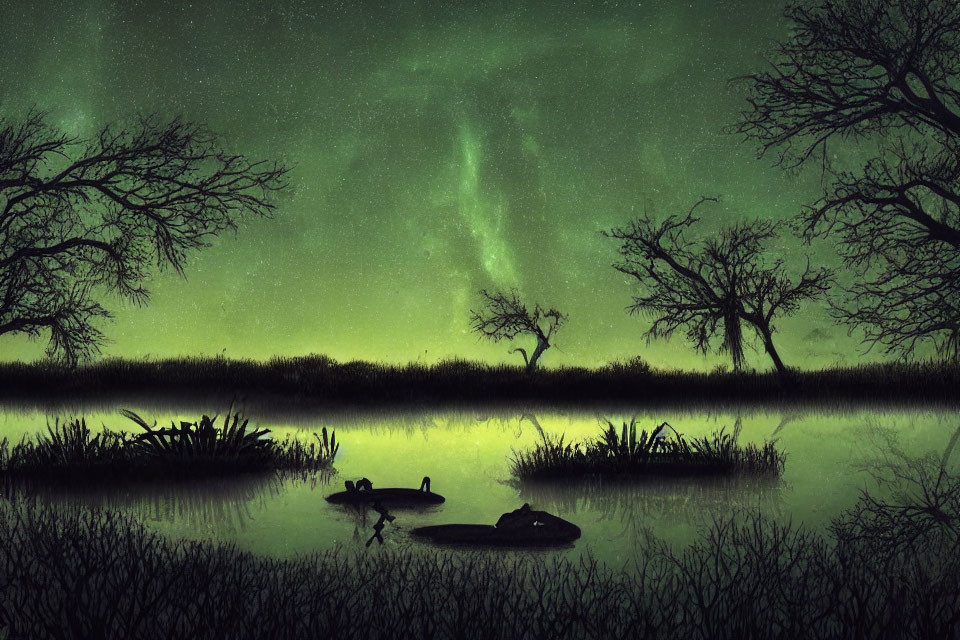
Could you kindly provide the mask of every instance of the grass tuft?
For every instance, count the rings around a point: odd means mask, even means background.
[[[236,412],[225,414],[221,426],[217,426],[218,416],[203,415],[197,422],[182,421],[167,428],[159,428],[132,411],[122,410],[122,414],[141,428],[144,432],[131,437],[125,433],[106,430],[93,435],[83,418],[47,426],[47,432],[38,434],[33,441],[24,440],[10,448],[5,439],[0,442],[0,472],[9,477],[22,477],[95,481],[115,476],[170,477],[190,477],[223,473],[258,472],[274,470],[305,471],[330,470],[340,447],[334,432],[329,434],[325,428],[307,445],[290,435],[280,443],[268,437],[269,429],[249,428],[249,421]]]
[[[289,436],[274,450],[274,463],[277,468],[285,470],[324,470],[330,468],[339,450],[339,444],[336,439],[335,431],[328,433],[327,427],[323,427],[320,434],[313,433],[313,438],[316,442],[305,444],[295,438]]]
[[[106,431],[93,435],[84,418],[67,420],[62,424],[57,419],[52,427],[48,422],[46,433],[39,433],[34,442],[22,441],[10,449],[2,469],[13,472],[43,472],[47,470],[59,470],[77,474],[98,472],[128,458],[127,446],[131,445],[125,434]]]
[[[132,447],[134,456],[145,460],[163,464],[191,465],[212,463],[249,470],[260,470],[271,466],[275,444],[272,440],[263,437],[269,433],[269,429],[255,429],[248,431],[248,421],[238,414],[230,415],[229,410],[224,419],[222,428],[216,428],[217,415],[212,418],[204,414],[198,422],[181,421],[178,428],[173,422],[169,428],[159,429],[150,425],[133,411],[123,409],[120,413],[146,431],[133,439]]]
[[[638,428],[635,418],[618,430],[608,419],[599,439],[585,443],[567,443],[562,436],[550,436],[535,422],[542,440],[533,450],[514,452],[511,468],[512,474],[521,481],[554,478],[572,478],[590,475],[609,477],[623,477],[736,474],[765,474],[779,476],[784,468],[785,454],[777,450],[771,441],[759,447],[751,443],[741,447],[737,442],[740,431],[739,420],[731,434],[724,429],[705,437],[687,439],[665,421],[650,432]],[[668,428],[673,437],[668,437]]]

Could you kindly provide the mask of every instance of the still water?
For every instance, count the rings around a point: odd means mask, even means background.
[[[275,415],[250,413],[251,423],[268,428],[277,439],[289,434],[305,440],[323,427],[334,429],[341,445],[333,474],[302,477],[244,476],[162,487],[124,484],[110,490],[59,490],[42,498],[67,506],[101,506],[123,510],[169,536],[227,542],[259,554],[280,557],[333,548],[362,548],[373,532],[374,515],[328,504],[323,497],[343,488],[343,480],[368,477],[376,487],[399,486],[418,487],[423,476],[430,475],[434,491],[447,497],[443,505],[419,511],[393,511],[397,519],[383,531],[384,549],[420,547],[406,532],[416,526],[449,523],[489,523],[526,502],[580,525],[584,536],[571,548],[538,553],[576,555],[587,551],[614,566],[630,563],[647,531],[677,543],[691,542],[710,517],[737,511],[757,511],[822,531],[842,510],[853,505],[860,490],[873,484],[863,467],[880,459],[882,434],[892,434],[908,454],[941,453],[960,422],[956,410],[928,409],[878,410],[856,406],[846,411],[772,408],[739,412],[662,410],[626,414],[465,412],[385,414]],[[689,438],[741,424],[740,443],[774,440],[788,456],[784,476],[777,482],[696,480],[601,486],[597,483],[519,488],[510,482],[511,451],[532,448],[541,438],[534,421],[547,433],[565,436],[567,442],[596,438],[606,418],[618,425],[634,416],[647,431],[665,420]],[[112,407],[54,414],[36,406],[0,409],[0,436],[15,441],[43,430],[57,418],[84,415],[91,429],[137,430]],[[137,412],[164,425],[173,420],[196,420],[201,413],[144,409]],[[374,541],[370,553],[382,548]]]

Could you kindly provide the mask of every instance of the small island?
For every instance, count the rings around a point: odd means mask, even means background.
[[[687,439],[665,421],[649,432],[637,428],[636,419],[624,424],[619,432],[609,421],[598,439],[582,443],[564,443],[564,436],[549,436],[535,419],[531,417],[541,436],[541,441],[533,450],[515,452],[511,470],[514,477],[521,482],[553,479],[572,480],[593,476],[608,480],[623,480],[649,478],[732,475],[764,475],[779,477],[783,470],[786,456],[775,448],[774,442],[767,442],[759,447],[751,442],[741,446],[738,442],[740,427],[739,422],[729,434],[723,429],[708,436]]]

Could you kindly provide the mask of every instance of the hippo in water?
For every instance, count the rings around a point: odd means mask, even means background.
[[[435,543],[507,546],[519,547],[534,546],[554,546],[570,544],[582,535],[579,527],[563,519],[543,511],[532,510],[527,503],[520,508],[502,515],[495,525],[461,524],[439,525],[413,529],[411,533],[416,536],[426,538]]]

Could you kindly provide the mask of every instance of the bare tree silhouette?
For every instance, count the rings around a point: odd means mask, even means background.
[[[566,320],[567,316],[554,308],[545,310],[537,303],[532,312],[520,301],[516,290],[511,290],[508,295],[499,291],[491,293],[484,289],[479,292],[485,298],[485,306],[480,312],[471,310],[471,330],[496,342],[503,340],[512,340],[520,334],[530,334],[536,338],[537,345],[529,357],[525,349],[518,347],[511,349],[511,353],[518,352],[523,356],[528,372],[535,370],[542,353],[551,346],[550,340],[556,331]]]
[[[794,313],[802,300],[813,299],[825,294],[833,275],[827,268],[812,269],[809,262],[796,283],[784,273],[783,259],[763,260],[765,242],[778,237],[779,224],[768,220],[746,222],[725,228],[704,240],[692,240],[685,233],[700,221],[693,214],[704,202],[718,200],[704,196],[683,217],[672,215],[658,223],[646,214],[627,227],[606,231],[603,235],[622,241],[619,250],[621,261],[613,265],[618,271],[633,276],[642,287],[641,295],[635,297],[630,313],[649,313],[656,318],[646,334],[649,339],[671,336],[676,329],[685,328],[687,338],[703,353],[709,352],[716,335],[723,334],[720,349],[730,354],[734,369],[740,369],[744,362],[742,323],[752,325],[780,375],[788,372],[773,343],[774,318]]]
[[[747,86],[749,107],[733,130],[760,144],[760,157],[773,152],[777,165],[790,169],[817,162],[827,185],[823,197],[802,211],[799,226],[805,238],[834,235],[847,266],[855,270],[858,281],[847,290],[847,300],[831,304],[835,316],[862,330],[869,349],[881,344],[886,353],[912,354],[921,342],[933,342],[943,356],[960,357],[960,82],[960,5],[954,0],[837,0],[792,2],[784,13],[793,26],[792,35],[778,46],[767,70],[738,79]],[[834,145],[841,140],[853,142],[873,156],[858,168],[835,168]]]
[[[98,352],[104,336],[94,323],[111,315],[95,298],[108,292],[143,305],[150,295],[144,284],[154,262],[157,268],[169,266],[182,273],[188,253],[209,245],[211,239],[228,229],[235,229],[242,214],[269,215],[274,207],[269,196],[285,186],[286,167],[223,152],[216,137],[201,126],[176,119],[165,123],[155,116],[140,118],[129,128],[106,126],[90,139],[78,139],[48,126],[41,113],[33,111],[21,123],[0,122],[0,334],[20,333],[35,337],[49,330],[48,354],[71,365]]]

